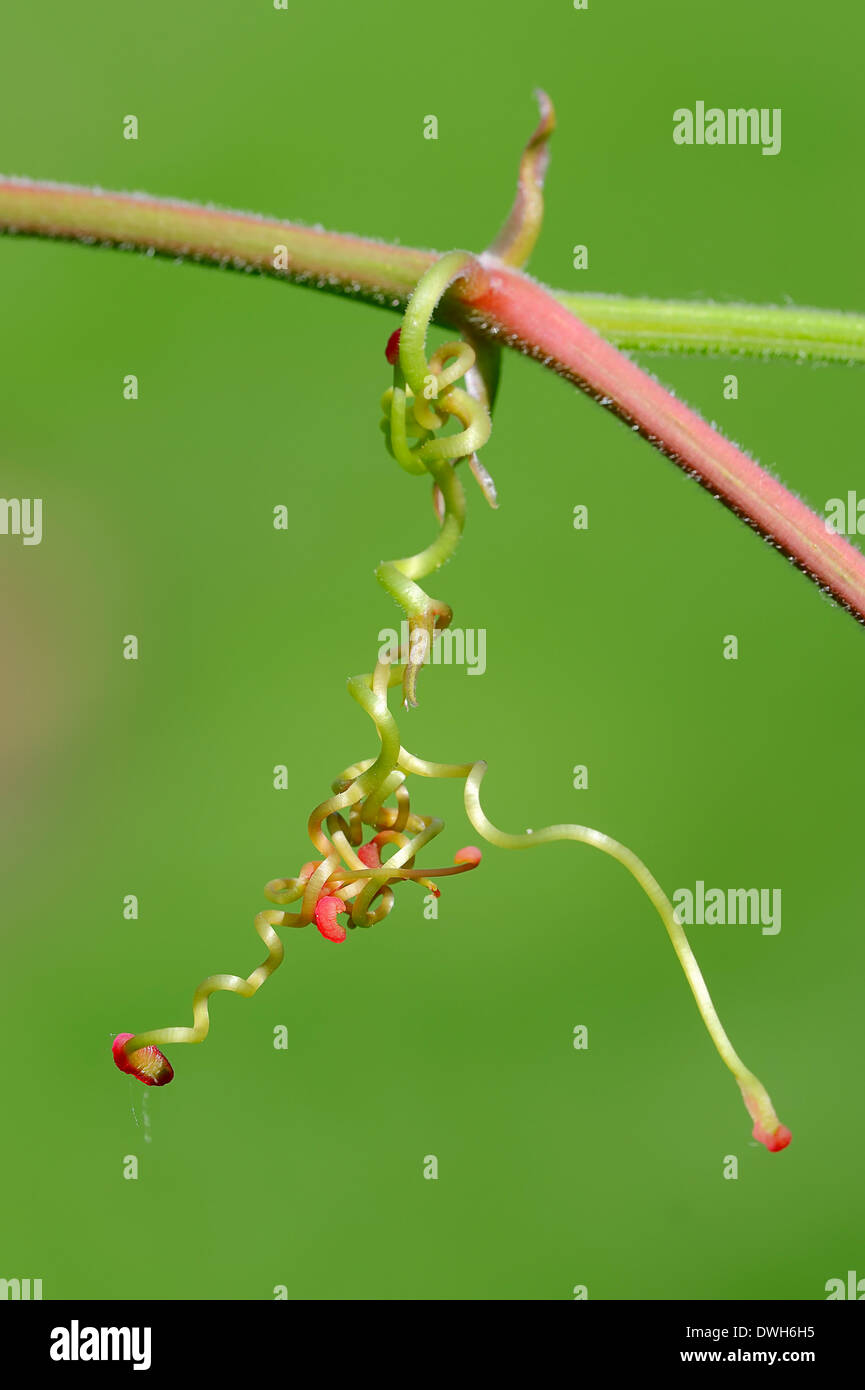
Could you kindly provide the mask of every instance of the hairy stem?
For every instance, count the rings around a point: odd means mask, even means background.
[[[460,328],[467,321],[476,336],[519,349],[568,379],[624,420],[763,535],[861,622],[865,622],[865,557],[782,485],[573,313],[550,292],[494,256],[485,256],[441,301],[437,317]],[[439,253],[389,246],[380,242],[192,204],[20,180],[0,179],[0,230],[133,249],[265,273],[399,309]],[[773,318],[774,331],[761,338],[752,315],[787,315],[787,310],[752,310],[751,329],[741,323],[735,346],[753,351],[788,351],[801,356],[809,311],[792,310],[787,332],[778,326],[788,320]],[[847,360],[858,360],[863,326],[855,316],[818,314],[812,341],[848,346]],[[678,305],[670,338],[683,337],[686,311]],[[615,300],[603,299],[604,312],[610,317]],[[704,314],[721,313],[717,306],[703,306]],[[634,318],[624,330],[635,333]]]
[[[802,361],[865,363],[865,315],[796,307],[780,307],[656,300],[597,294],[576,294],[554,291],[562,304],[619,347],[633,350],[786,357]]]
[[[442,253],[389,245],[379,241],[192,203],[0,176],[0,234],[35,236],[146,252],[239,270],[251,270],[403,310],[417,281]],[[830,310],[663,300],[549,290],[570,311],[619,347],[657,352],[740,353],[865,364],[865,315]],[[286,247],[287,269],[274,265],[274,247]]]

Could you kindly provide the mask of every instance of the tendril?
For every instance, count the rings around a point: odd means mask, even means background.
[[[490,403],[493,392],[473,346],[465,341],[448,342],[426,358],[426,339],[429,326],[441,298],[454,282],[471,274],[475,258],[458,250],[438,260],[420,280],[407,306],[402,329],[389,341],[387,355],[393,364],[393,384],[382,397],[383,428],[389,452],[408,473],[431,476],[439,530],[434,540],[419,554],[381,563],[375,573],[380,583],[403,608],[409,623],[409,653],[404,669],[404,698],[406,706],[415,706],[418,670],[429,659],[435,633],[447,627],[453,618],[450,606],[429,596],[417,582],[441,567],[453,555],[463,531],[466,510],[464,490],[455,470],[458,463],[467,458],[489,502],[496,505],[496,493],[492,479],[476,455],[491,433]],[[439,433],[453,416],[463,427],[459,432],[444,436]],[[466,376],[466,390],[455,384]]]
[[[394,885],[412,881],[438,896],[437,879],[473,871],[480,862],[480,853],[471,847],[458,851],[453,865],[415,869],[415,857],[444,828],[442,820],[412,812],[395,721],[387,705],[387,689],[404,680],[404,666],[379,662],[373,674],[352,678],[348,689],[373,720],[381,745],[379,756],[345,769],[332,783],[332,794],[314,809],[307,824],[311,842],[324,858],[304,864],[296,877],[270,881],[264,891],[270,902],[282,906],[299,901],[298,912],[266,910],[256,916],[254,926],[269,952],[264,962],[246,978],[228,974],[212,975],[200,983],[193,997],[192,1027],[167,1027],[136,1035],[123,1034],[114,1040],[113,1051],[116,1065],[149,1085],[166,1085],[174,1075],[170,1064],[160,1050],[163,1045],[203,1042],[210,1030],[209,1001],[213,993],[230,992],[249,999],[284,960],[284,947],[274,927],[304,927],[314,920],[323,938],[338,944],[346,939],[346,930],[371,927],[390,914],[394,903]],[[382,863],[381,849],[395,845],[394,853]],[[363,845],[364,827],[372,827],[375,834]],[[337,918],[344,913],[348,919],[344,927]],[[391,797],[397,802],[394,807],[383,804]]]
[[[683,927],[658,881],[631,850],[602,831],[575,824],[553,825],[529,834],[510,834],[496,828],[482,809],[479,790],[486,771],[485,761],[445,764],[419,758],[402,747],[396,719],[388,704],[388,691],[400,685],[405,707],[415,706],[418,671],[429,659],[436,634],[451,622],[451,607],[427,594],[418,582],[439,569],[454,553],[463,530],[467,500],[456,467],[467,460],[489,504],[497,505],[495,485],[477,453],[489,439],[498,375],[498,351],[475,342],[470,331],[426,355],[428,328],[444,295],[458,279],[472,276],[477,263],[469,253],[454,251],[434,264],[420,279],[408,303],[401,329],[392,335],[385,350],[394,378],[382,399],[382,427],[389,453],[408,474],[430,477],[439,531],[427,547],[413,556],[382,562],[375,572],[380,584],[404,608],[409,624],[409,643],[389,660],[379,660],[372,673],[351,677],[347,690],[375,725],[379,752],[346,768],[331,784],[331,793],[308,816],[308,836],[319,858],[304,863],[296,876],[271,880],[263,892],[273,907],[258,913],[253,924],[268,953],[251,975],[216,974],[201,981],[192,998],[193,1025],[116,1036],[112,1049],[117,1066],[151,1087],[168,1084],[175,1074],[161,1046],[204,1041],[210,1028],[209,999],[220,991],[251,998],[284,960],[284,946],[275,928],[302,928],[314,922],[323,939],[340,945],[354,929],[369,929],[390,916],[400,884],[413,883],[438,897],[437,880],[474,871],[482,861],[480,849],[469,845],[457,852],[451,865],[420,868],[415,862],[444,828],[442,820],[413,810],[408,780],[413,777],[462,780],[467,818],[481,837],[496,848],[519,850],[568,839],[586,844],[613,857],[633,876],[661,918],[718,1054],[736,1079],[754,1124],[752,1134],[772,1152],[785,1148],[791,1138],[760,1081],[744,1066],[723,1028]],[[510,264],[523,264],[535,242],[542,212],[542,183],[554,113],[541,92],[541,120],[522,157],[517,197],[509,220],[488,254]],[[462,428],[443,434],[452,419]]]

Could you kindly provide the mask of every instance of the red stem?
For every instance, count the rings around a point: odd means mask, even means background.
[[[624,355],[567,310],[538,284],[521,275],[482,258],[483,266],[459,296],[472,321],[573,382],[632,427],[774,545],[861,622],[865,624],[865,556],[844,537],[828,529],[822,519],[766,471]]]

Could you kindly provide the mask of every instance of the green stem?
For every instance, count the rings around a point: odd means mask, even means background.
[[[657,300],[595,294],[575,294],[555,290],[555,297],[568,309],[617,346],[631,350],[787,357],[802,361],[865,363],[865,315],[804,308]]]

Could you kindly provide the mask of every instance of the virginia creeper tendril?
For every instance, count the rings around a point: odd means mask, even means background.
[[[629,871],[660,915],[715,1048],[737,1082],[754,1123],[753,1136],[773,1152],[785,1148],[791,1138],[760,1081],[743,1064],[723,1028],[685,932],[660,884],[633,851],[603,832],[577,824],[552,825],[529,834],[508,834],[487,818],[479,798],[486,762],[442,764],[419,758],[402,747],[397,722],[388,705],[388,691],[400,684],[406,707],[415,704],[418,671],[429,661],[436,634],[452,620],[450,606],[427,595],[419,583],[454,554],[464,527],[466,502],[456,466],[468,459],[488,501],[495,503],[494,484],[476,454],[489,439],[498,365],[496,352],[479,353],[469,340],[449,342],[427,357],[427,333],[441,300],[458,279],[472,280],[479,263],[467,252],[454,251],[431,265],[421,276],[408,302],[402,327],[388,342],[386,355],[393,368],[393,383],[382,399],[386,444],[393,458],[408,474],[431,477],[439,531],[424,551],[402,559],[382,562],[375,573],[380,583],[404,609],[409,621],[408,649],[348,682],[348,691],[373,722],[379,741],[379,755],[355,763],[334,780],[331,795],[314,808],[308,820],[308,837],[322,858],[305,863],[296,877],[270,881],[264,893],[275,906],[256,914],[255,928],[267,950],[266,959],[247,977],[221,973],[204,979],[193,995],[193,1025],[118,1035],[112,1049],[116,1065],[150,1086],[166,1085],[175,1074],[161,1046],[204,1041],[210,1028],[209,999],[220,991],[251,998],[284,960],[284,946],[275,928],[315,925],[325,940],[340,945],[355,928],[369,929],[390,914],[400,882],[413,882],[438,895],[437,879],[476,870],[482,853],[473,845],[458,851],[451,866],[415,869],[415,859],[443,830],[442,820],[412,811],[409,777],[464,780],[464,806],[470,823],[487,842],[504,850],[521,850],[559,841],[576,841],[604,851]],[[502,263],[520,264],[535,242],[542,209],[541,188],[553,110],[542,105],[542,120],[524,155],[515,209],[492,251]],[[458,433],[440,434],[451,416],[463,427]]]

